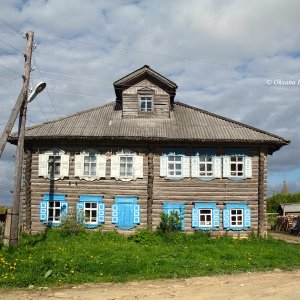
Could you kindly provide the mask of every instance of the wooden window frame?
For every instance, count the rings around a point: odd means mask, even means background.
[[[155,99],[154,94],[155,94],[153,90],[148,88],[143,89],[139,90],[138,91],[138,108],[139,114],[146,115],[150,115],[155,113]],[[152,107],[151,111],[142,111],[141,108],[141,98],[144,97],[151,97]]]
[[[212,226],[213,224],[213,209],[211,208],[207,208],[201,207],[203,208],[199,208],[199,227],[205,227],[210,228],[214,226]],[[204,221],[201,221],[201,216],[204,216],[205,218],[204,222],[206,223],[204,224],[202,224],[200,223]],[[202,213],[200,212],[205,210],[210,211],[209,215],[208,213]],[[207,221],[207,216],[210,216],[210,221]],[[207,222],[210,222],[210,224],[207,224]]]
[[[83,154],[83,161],[82,176],[85,177],[96,177],[97,173],[97,158],[95,153],[86,153],[88,154]],[[88,174],[85,174],[85,165],[88,164]],[[95,166],[95,174],[92,174],[92,167],[93,163]],[[85,162],[85,158],[89,158],[89,161],[87,162]],[[93,161],[91,161],[92,156],[93,157],[96,159]]]
[[[47,220],[52,224],[60,224],[61,222],[61,201],[57,200],[50,200],[48,203],[47,216]],[[50,211],[53,210],[52,220],[48,219],[50,218]],[[56,210],[58,210],[59,208],[58,220],[54,219],[57,217]],[[55,205],[51,207],[50,204],[52,203]],[[56,206],[57,202],[59,205],[60,206]]]
[[[245,160],[244,156],[238,155],[230,155],[230,178],[244,178],[245,176]],[[239,165],[242,165],[242,171],[239,171],[238,168]],[[231,170],[232,166],[235,166],[236,170],[234,171]],[[241,175],[238,175],[238,173],[241,173]],[[243,159],[239,161],[238,159]],[[232,174],[235,173],[234,175]]]
[[[91,202],[85,201],[87,202],[83,202],[84,223],[84,224],[89,225],[97,225],[98,223],[98,202],[92,201]],[[93,223],[93,221],[91,221],[91,217],[92,211],[96,211],[96,219]],[[89,221],[86,220],[86,211],[90,211]],[[92,204],[96,204],[96,208],[91,207],[89,208],[86,207],[87,204],[90,204],[92,207]]]
[[[235,228],[245,227],[244,226],[244,209],[242,208],[234,208],[230,209],[230,227]],[[241,215],[241,224],[237,224],[239,215],[240,217]],[[233,221],[232,217],[233,219],[234,216],[236,219],[237,220]],[[236,212],[241,211],[241,213],[239,214]],[[235,215],[234,213],[233,215],[233,211],[236,211]],[[234,221],[236,224],[233,224]]]
[[[214,177],[213,166],[214,168],[213,156],[209,156],[201,155],[199,157],[199,177],[210,178]],[[211,166],[211,171],[206,170],[209,163]],[[203,171],[201,171],[201,164],[205,166],[205,170]],[[212,174],[210,175],[208,175],[208,171],[209,172]],[[202,161],[200,160],[204,158],[204,161]],[[207,159],[210,159],[210,161],[207,161]],[[203,173],[205,174],[200,174]]]
[[[134,167],[135,169],[134,163],[135,165],[134,156],[136,155],[126,154],[121,154],[123,155],[119,155],[119,178],[124,179],[132,179],[134,176]],[[131,165],[132,163],[132,168],[131,173],[133,174],[129,175],[128,174],[128,164],[127,159],[130,158],[132,159]],[[121,164],[122,164],[125,163],[125,175],[121,175]],[[122,157],[123,158],[126,158],[126,160],[125,162],[121,162]]]
[[[184,176],[182,175],[183,169],[183,155],[168,155],[167,158],[167,178],[181,178]],[[171,157],[179,157],[181,158],[180,163],[181,168],[180,170],[181,174],[179,175],[176,174],[172,175],[170,173],[169,165],[170,161],[169,161]],[[174,173],[176,173],[176,164],[179,164],[174,160],[175,161],[171,162],[174,166]]]

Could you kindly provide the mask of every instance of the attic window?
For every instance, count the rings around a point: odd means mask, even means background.
[[[152,112],[153,110],[153,97],[149,95],[146,96],[142,95],[144,96],[140,96],[140,111],[143,112]]]

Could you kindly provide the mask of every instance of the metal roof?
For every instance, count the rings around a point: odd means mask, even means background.
[[[289,143],[289,141],[267,132],[258,129],[188,105],[179,102],[175,102],[169,118],[126,118],[122,118],[122,108],[120,103],[113,102],[108,104],[84,111],[56,120],[27,128],[25,140],[64,139],[96,139],[101,140],[105,139],[124,140],[145,140],[207,142],[240,142],[250,144],[267,144],[273,146],[273,151]],[[10,140],[15,143],[16,136],[13,136]]]

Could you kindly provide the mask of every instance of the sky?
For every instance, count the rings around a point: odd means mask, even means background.
[[[22,0],[0,0],[0,132],[2,133],[22,87],[23,61],[26,44],[23,34],[33,30],[36,47],[34,51],[30,84],[33,89],[39,81],[45,81],[48,87],[29,104],[27,116],[27,126],[38,124],[104,104],[115,100],[113,82],[144,65],[148,66],[178,84],[176,100],[273,133],[291,141],[289,145],[285,146],[268,158],[268,194],[280,192],[285,179],[290,192],[300,192],[300,104],[300,1],[260,0],[245,1],[239,0],[220,1],[198,0],[153,0],[149,1],[119,0],[102,1],[90,0]],[[0,161],[0,205],[10,203],[13,189],[16,146],[7,144]]]

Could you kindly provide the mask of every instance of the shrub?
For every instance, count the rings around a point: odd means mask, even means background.
[[[163,212],[161,214],[161,221],[158,229],[164,233],[174,232],[177,231],[181,230],[181,219],[179,213],[175,211],[173,211],[168,214],[167,214]]]
[[[75,213],[71,210],[69,214],[67,216],[63,216],[61,221],[61,225],[58,230],[62,236],[78,235],[78,234],[86,231],[86,230],[83,224],[83,215],[82,215],[79,213]]]

